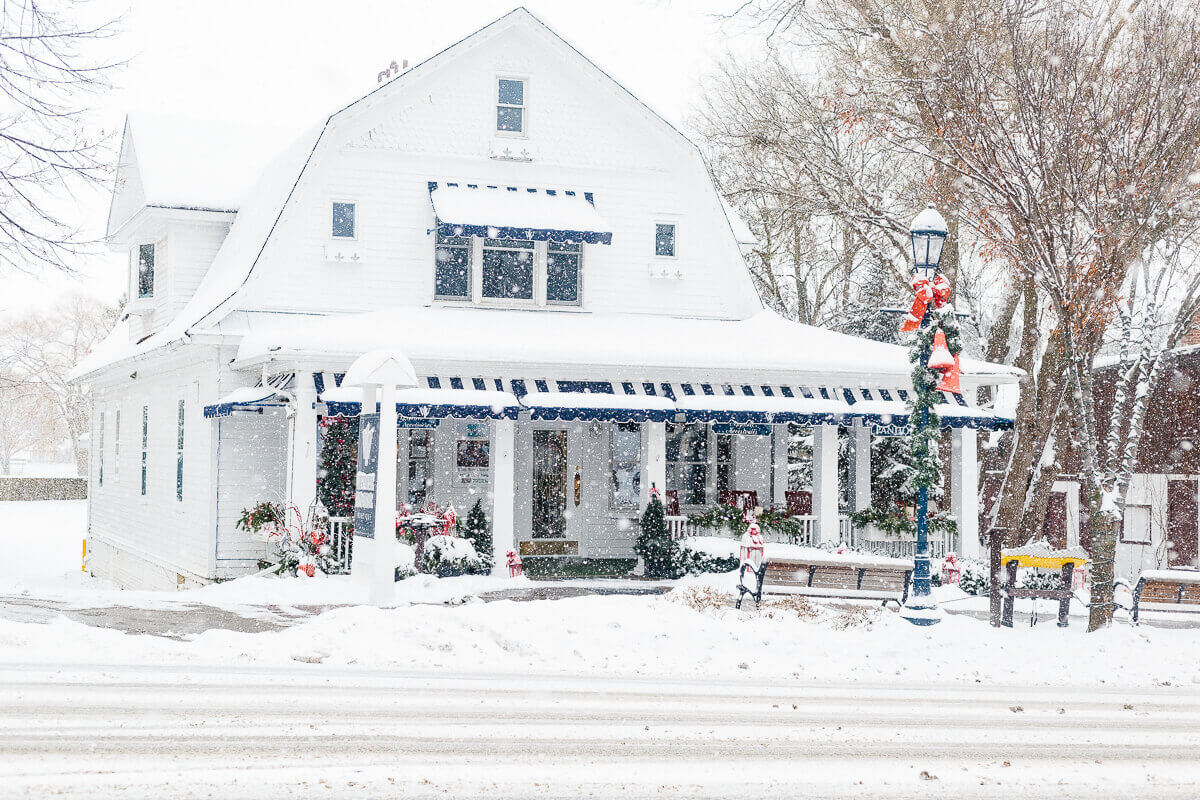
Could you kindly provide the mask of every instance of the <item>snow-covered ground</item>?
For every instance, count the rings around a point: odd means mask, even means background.
[[[183,593],[123,592],[79,572],[83,503],[0,504],[0,545],[13,556],[0,564],[0,796],[42,797],[57,791],[80,797],[294,796],[395,793],[407,796],[730,796],[804,792],[826,797],[1076,797],[1086,791],[1127,796],[1195,797],[1200,793],[1200,630],[1118,627],[1089,636],[1079,620],[1063,631],[1049,622],[999,631],[974,618],[952,615],[933,628],[916,628],[877,606],[781,599],[739,612],[728,606],[731,575],[684,579],[665,595],[592,595],[550,600],[480,602],[477,595],[503,587],[641,587],[641,582],[584,581],[549,584],[503,578],[411,579],[398,583],[395,608],[360,605],[365,596],[351,578],[282,579],[257,576]],[[221,610],[273,619],[295,606],[295,618],[256,632],[197,628],[173,638],[126,633],[86,621],[124,613],[182,622]]]

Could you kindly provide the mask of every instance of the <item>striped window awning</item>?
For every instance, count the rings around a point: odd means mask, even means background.
[[[611,245],[612,227],[597,213],[592,192],[491,185],[429,182],[428,187],[437,222],[438,232],[445,236],[462,236]]]

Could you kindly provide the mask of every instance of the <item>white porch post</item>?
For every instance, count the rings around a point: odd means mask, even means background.
[[[662,503],[666,504],[666,422],[648,422],[647,427],[647,443],[644,461],[644,476],[641,491],[641,498],[640,505],[644,509],[649,501],[649,491],[652,485],[660,490]]]
[[[788,474],[788,460],[790,433],[788,424],[777,424],[772,426],[772,457],[772,491],[771,504],[782,506],[786,505],[786,494],[789,485]]]
[[[375,528],[375,545],[376,549],[374,575],[372,582],[371,602],[377,604],[389,603],[394,599],[395,570],[397,565],[396,552],[395,521],[397,509],[396,494],[397,438],[396,383],[391,380],[382,385],[380,400],[379,450],[378,454]]]
[[[493,502],[492,534],[493,538],[493,574],[502,574],[507,571],[506,553],[518,549],[514,516],[515,476],[514,460],[515,452],[515,421],[511,419],[500,419],[495,421],[493,429],[494,437],[494,450],[492,482]]]
[[[309,511],[317,496],[317,415],[315,407],[317,396],[312,373],[298,371],[295,378],[295,412],[293,417],[289,490],[289,502],[297,508],[301,516],[306,519]]]
[[[852,429],[852,474],[853,488],[851,502],[851,507],[854,512],[870,509],[872,503],[871,457],[872,427],[859,420]],[[856,540],[862,538],[856,530]],[[865,530],[860,533],[866,534]]]
[[[838,445],[838,425],[823,424],[814,426],[813,467],[813,484],[814,488],[813,511],[817,518],[814,528],[813,545],[824,541],[836,543],[840,539],[838,508],[838,472],[837,467]]]
[[[983,557],[983,549],[979,540],[978,519],[978,486],[977,435],[974,429],[963,427],[952,429],[951,468],[951,512],[958,527],[960,556],[975,559]]]

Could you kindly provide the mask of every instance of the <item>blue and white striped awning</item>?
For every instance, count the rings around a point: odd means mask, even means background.
[[[769,384],[577,380],[571,379],[431,376],[422,378],[423,386],[397,391],[397,415],[408,419],[517,419],[616,422],[687,422],[753,424],[851,425],[855,420],[872,427],[907,426],[909,390],[897,387],[857,388]],[[283,405],[290,397],[291,375],[263,386],[239,389],[205,409],[205,417],[226,416],[238,410],[258,410],[267,405]],[[945,392],[934,410],[943,426],[988,429],[1008,427],[1012,421],[966,402],[963,396]],[[355,416],[361,411],[361,389],[340,386],[342,375],[317,373],[313,379],[323,414],[330,416]]]
[[[477,184],[443,183],[431,182],[428,186],[439,233],[446,236],[467,236],[500,239],[519,239],[568,243],[611,244],[613,230],[596,211],[592,192]]]
[[[203,414],[205,418],[217,418],[229,416],[238,411],[247,411],[261,413],[262,408],[284,406],[290,397],[290,392],[295,376],[287,375],[253,387],[244,387],[236,389],[223,396],[215,403],[204,407]]]

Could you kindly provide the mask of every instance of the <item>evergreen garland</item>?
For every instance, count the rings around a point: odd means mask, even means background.
[[[332,517],[352,517],[354,513],[355,483],[357,464],[358,436],[358,420],[350,417],[327,417],[323,422],[324,431],[318,477],[318,496]]]
[[[919,488],[925,488],[931,509],[927,516],[929,533],[953,533],[957,527],[944,505],[943,475],[939,444],[941,435],[940,421],[934,409],[940,398],[936,386],[940,378],[938,372],[928,367],[928,359],[938,329],[944,333],[951,356],[957,356],[963,351],[961,335],[953,305],[947,304],[939,308],[929,308],[927,322],[915,332],[909,345],[909,356],[913,389],[906,403],[909,416],[907,440],[907,474],[896,507],[870,508],[851,515],[852,524],[863,526],[875,526],[887,535],[914,535],[916,531],[915,518],[910,519],[904,507],[916,507]]]
[[[657,491],[652,490],[649,503],[641,518],[640,531],[634,546],[635,553],[643,559],[646,578],[676,578],[679,574],[682,557],[679,545],[671,537],[665,519],[664,507]]]

